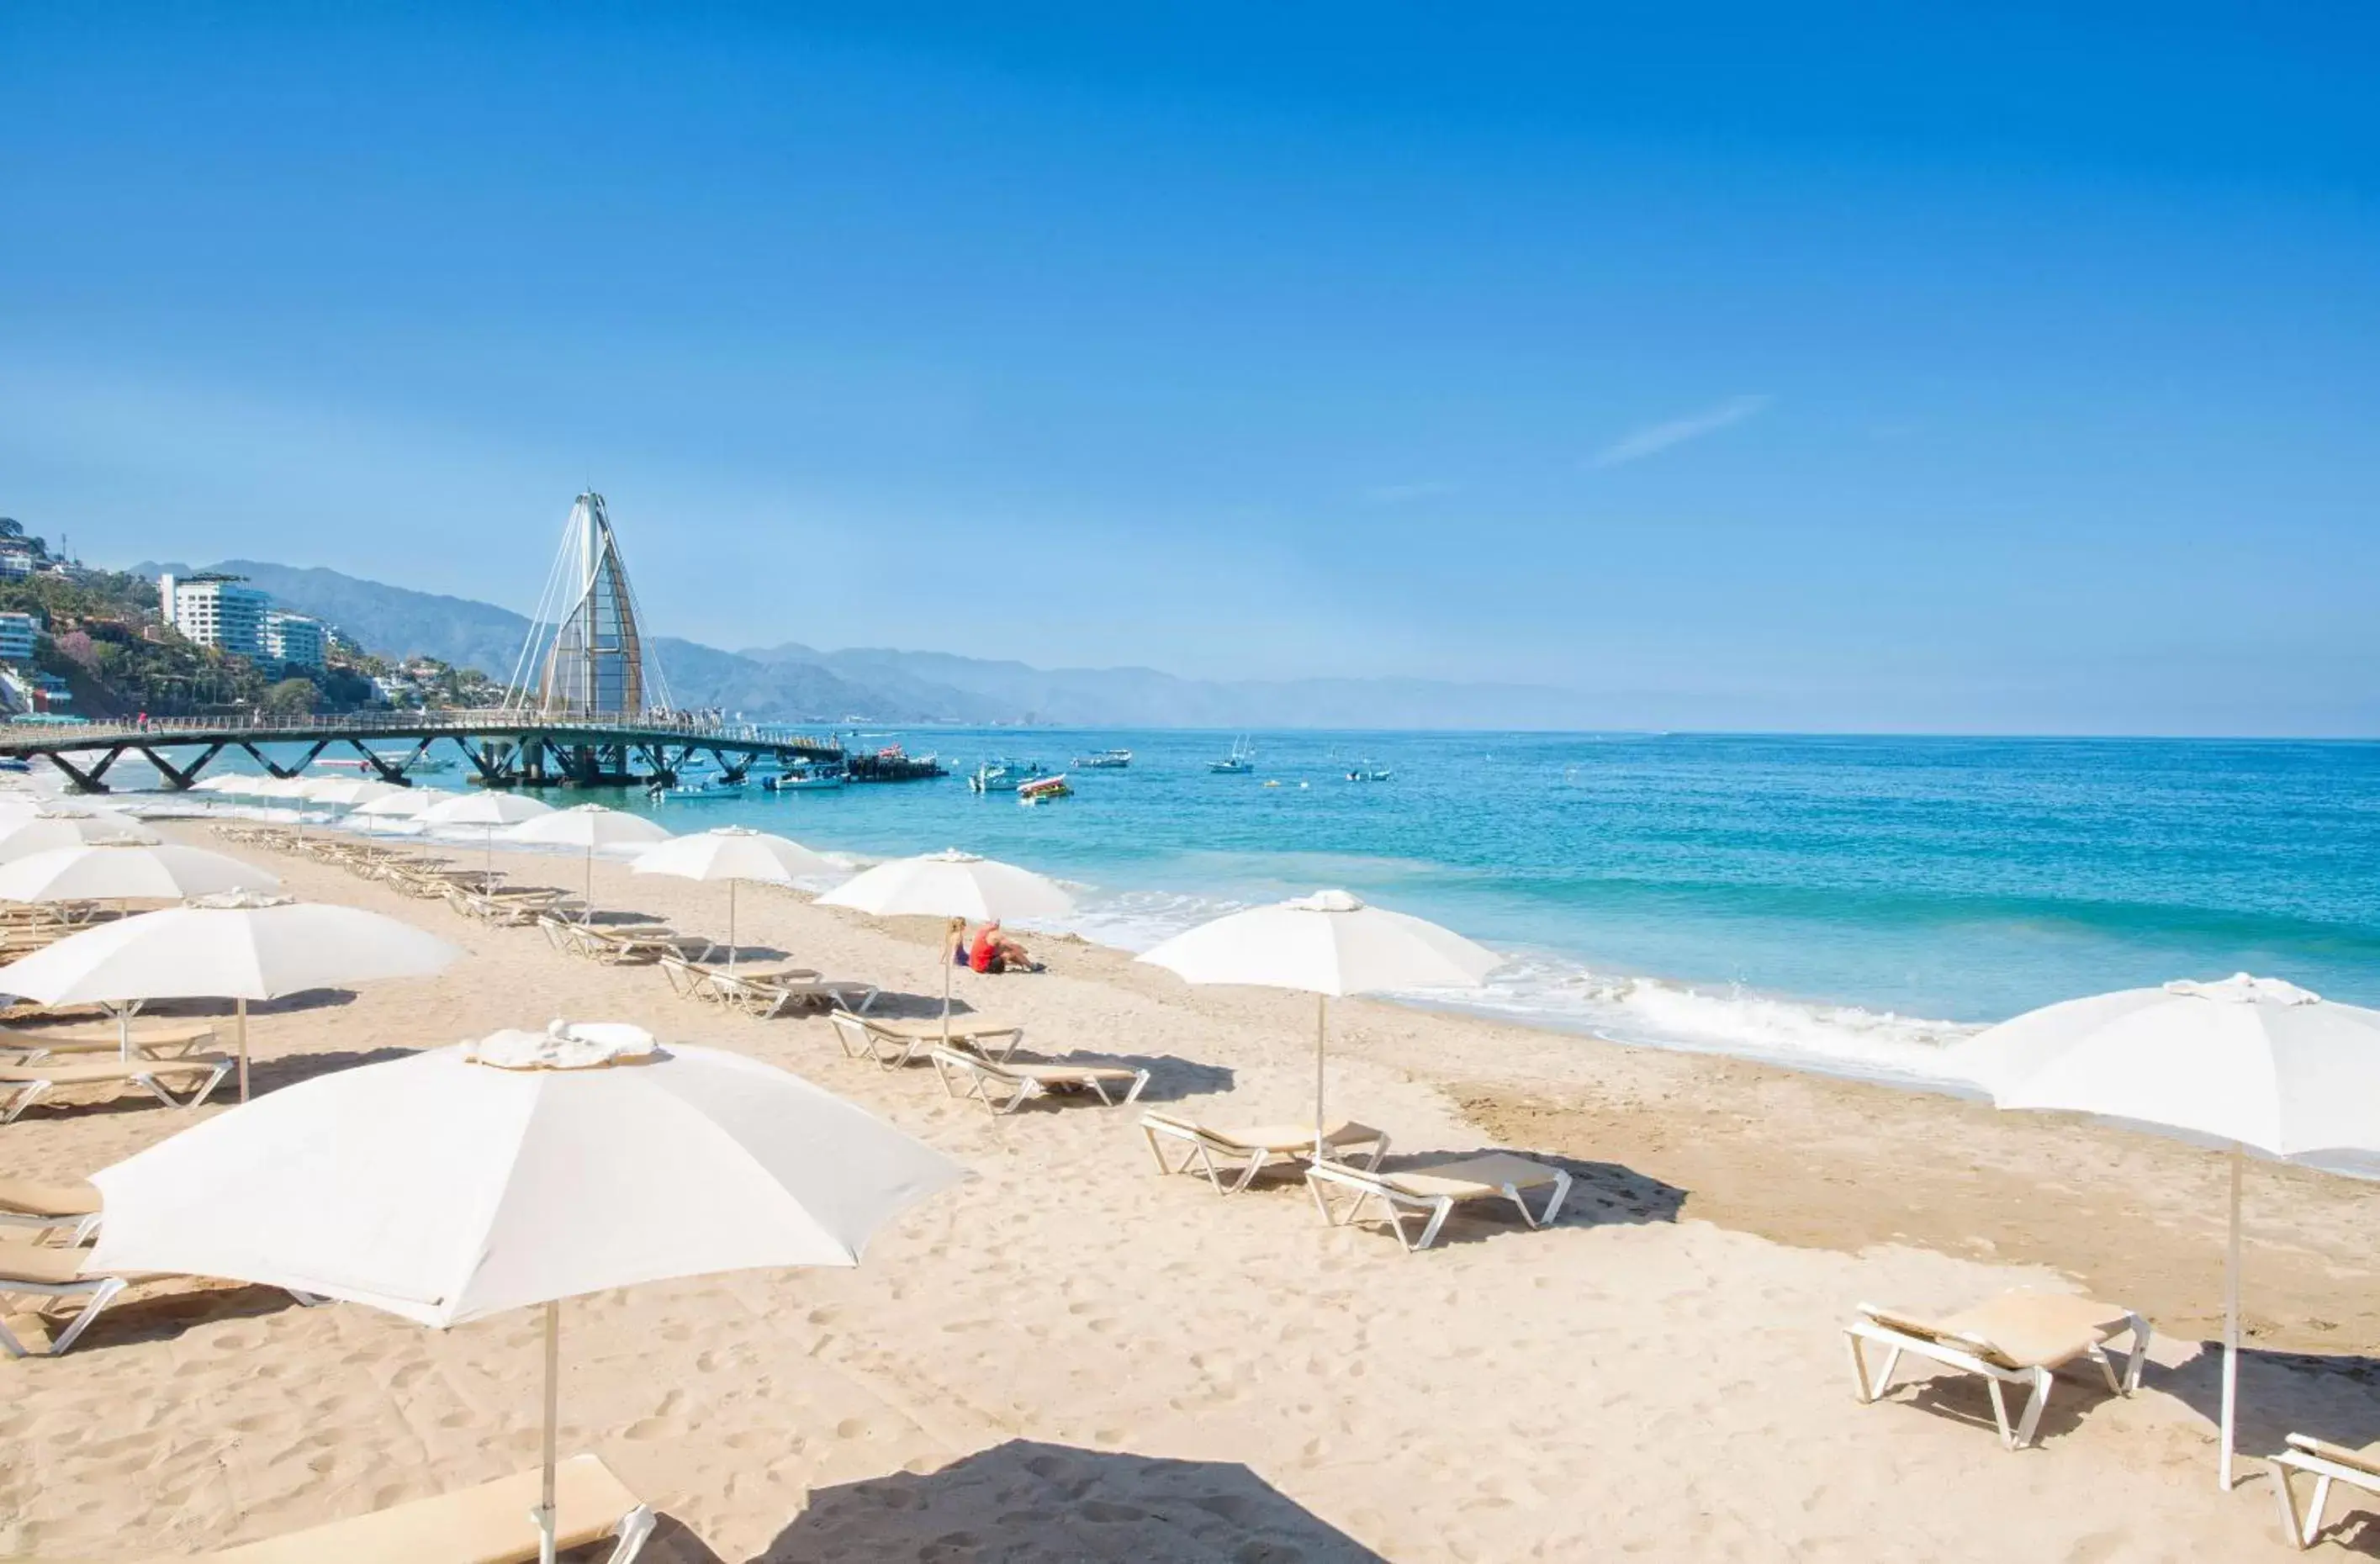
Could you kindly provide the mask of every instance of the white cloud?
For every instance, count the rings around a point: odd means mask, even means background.
[[[1586,465],[1595,468],[1611,467],[1645,458],[1703,437],[1755,417],[1770,406],[1775,398],[1765,394],[1735,396],[1699,412],[1634,430],[1597,453]]]

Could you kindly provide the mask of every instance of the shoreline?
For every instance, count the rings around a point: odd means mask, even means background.
[[[735,1049],[805,1075],[956,1157],[978,1176],[885,1234],[857,1269],[739,1274],[593,1296],[567,1307],[564,1432],[710,1546],[690,1561],[973,1557],[949,1537],[1054,1537],[1084,1557],[1379,1558],[1872,1558],[1876,1545],[1938,1558],[2252,1557],[2273,1548],[2270,1494],[2213,1492],[2210,1326],[2220,1296],[2220,1158],[2116,1129],[2002,1113],[1934,1096],[1359,1000],[1333,1007],[1331,1101],[1394,1134],[1394,1156],[1495,1147],[1559,1163],[1578,1181],[1562,1219],[1541,1232],[1490,1216],[1459,1218],[1441,1247],[1413,1256],[1378,1229],[1325,1228],[1294,1178],[1220,1199],[1199,1180],[1156,1177],[1130,1111],[1039,1105],[1008,1119],[943,1096],[929,1073],[847,1061],[820,1020],[759,1021],[677,999],[651,968],[600,966],[289,854],[229,848],[284,875],[290,894],[367,906],[426,927],[468,952],[445,976],[255,1006],[250,1029],[261,1086],[553,1015],[628,1020],[670,1039]],[[128,1296],[65,1359],[0,1364],[0,1558],[134,1555],[209,1548],[506,1473],[534,1461],[536,1327],[523,1315],[436,1334],[351,1306],[302,1311],[220,1284]],[[1310,1113],[1312,1010],[1306,996],[1196,988],[1087,940],[1043,939],[1044,975],[957,978],[963,1004],[1026,1024],[1030,1053],[1133,1058],[1154,1072],[1149,1105],[1245,1123]],[[2260,1454],[2293,1428],[2359,1443],[2380,1428],[2380,1315],[2369,1186],[2261,1166],[2251,1176],[2243,1449]],[[2160,1334],[2139,1397],[2061,1388],[2043,1451],[2000,1451],[1973,1380],[1852,1402],[1839,1328],[1858,1299],[1949,1310],[2012,1284],[2082,1287],[2148,1312]],[[939,991],[933,920],[881,924],[756,887],[738,898],[746,947],[887,985],[896,1012]],[[129,1098],[35,1110],[4,1131],[18,1177],[78,1177],[193,1121]],[[598,904],[720,933],[724,890],[597,865]],[[200,827],[173,823],[166,834],[224,847]]]

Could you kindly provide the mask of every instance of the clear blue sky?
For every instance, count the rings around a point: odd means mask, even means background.
[[[573,492],[607,492],[650,618],[710,643],[898,644],[1070,664],[1145,663],[1191,674],[1402,673],[1553,683],[1607,696],[1615,724],[2050,731],[2380,732],[2380,17],[2366,5],[1920,7],[1189,6],[1064,6],[0,7],[0,508],[99,563],[250,555],[531,606]]]

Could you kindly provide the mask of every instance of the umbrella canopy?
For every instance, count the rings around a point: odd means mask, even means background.
[[[539,1303],[546,1305],[544,1557],[550,1559],[560,1299],[647,1281],[753,1268],[856,1265],[871,1236],[901,1211],[966,1176],[955,1163],[801,1078],[744,1056],[695,1048],[660,1048],[632,1027],[555,1024],[544,1034],[500,1034],[480,1043],[322,1075],[201,1123],[93,1176],[108,1215],[91,1267],[196,1273],[289,1287],[364,1304],[440,1328]],[[256,1191],[273,1190],[273,1220],[255,1220]]]
[[[104,811],[73,814],[46,810],[30,815],[0,820],[0,863],[57,849],[95,843],[116,844],[155,844],[163,839],[131,817]]]
[[[1476,987],[1504,958],[1453,931],[1419,918],[1374,906],[1343,891],[1323,891],[1311,896],[1230,914],[1164,942],[1138,958],[1199,984],[1226,984],[1280,988],[1336,997],[1391,990]]]
[[[536,816],[515,826],[505,832],[506,840],[523,843],[581,847],[586,854],[586,898],[592,909],[592,858],[597,848],[622,845],[648,845],[671,840],[670,831],[646,818],[595,804],[585,804]]]
[[[355,816],[393,818],[411,818],[419,817],[433,807],[461,796],[449,791],[420,787],[404,787],[376,797],[357,806],[352,812]]]
[[[434,827],[467,825],[495,827],[510,826],[553,812],[552,806],[520,794],[505,791],[484,790],[443,797],[420,815],[425,823]]]
[[[462,952],[409,924],[360,909],[235,893],[123,919],[68,937],[6,966],[0,987],[47,1006],[94,1002],[116,1009],[129,1054],[128,1018],[139,1003],[158,999],[218,998],[237,1000],[242,1097],[247,1096],[246,1005],[248,1001],[362,981],[435,975]]]
[[[2284,1157],[2316,1151],[2380,1152],[2380,1012],[2328,1002],[2295,984],[2241,974],[2219,982],[2182,981],[2058,1003],[2026,1013],[1979,1034],[1949,1054],[1949,1063],[1989,1091],[1998,1108],[2081,1111],[2229,1143],[2231,1176],[2219,1483],[2230,1487],[2235,1419],[2243,1147]]]
[[[1345,891],[1323,891],[1307,897],[1231,914],[1165,941],[1137,959],[1175,972],[1192,983],[1260,986],[1310,992],[1318,995],[1316,1047],[1317,1156],[1324,1155],[1325,1044],[1329,997],[1390,990],[1476,987],[1504,958],[1450,930],[1417,917],[1371,906]]]
[[[1005,920],[1061,916],[1073,909],[1073,896],[1055,881],[1027,869],[956,850],[891,861],[871,867],[820,899],[818,904],[844,907],[879,916],[928,915],[960,920]],[[948,1040],[953,952],[945,946],[941,967],[943,1034]]]
[[[248,796],[277,800],[302,801],[307,797],[305,782],[296,777],[263,776],[254,779],[250,785],[241,790]]]
[[[233,794],[245,794],[261,779],[249,774],[235,772],[220,772],[197,781],[191,784],[192,791]]]
[[[322,776],[300,780],[301,796],[308,801],[340,807],[355,807],[392,794],[401,794],[410,790],[385,782],[360,777]]]
[[[549,806],[516,793],[486,790],[445,798],[414,817],[429,829],[460,825],[478,825],[487,828],[486,879],[493,881],[492,847],[496,830],[555,812]]]
[[[220,854],[188,846],[111,844],[55,848],[0,864],[0,901],[31,903],[110,901],[145,899],[178,900],[237,891],[268,891],[277,890],[281,880],[271,872]]]
[[[801,878],[839,872],[842,866],[786,838],[734,826],[674,838],[638,855],[631,872],[728,883],[728,966],[733,971],[736,957],[735,885],[741,880],[789,884]]]
[[[820,904],[844,907],[880,916],[923,915],[1000,921],[1061,916],[1073,910],[1073,896],[1053,879],[1014,866],[951,849],[939,853],[892,861],[873,867],[820,899]]]

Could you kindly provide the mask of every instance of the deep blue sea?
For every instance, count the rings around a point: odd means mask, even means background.
[[[1253,775],[1210,773],[1234,735],[1176,732],[935,729],[868,734],[942,757],[954,774],[942,782],[644,806],[677,830],[743,822],[866,859],[956,846],[1036,867],[1086,887],[1073,928],[1134,950],[1231,907],[1333,886],[1445,923],[1512,955],[1479,1007],[1637,1041],[1727,1051],[1853,1073],[1928,1075],[1930,1056],[1970,1027],[2069,996],[2240,970],[2283,976],[2333,998],[2380,1004],[2380,744],[1680,735],[1257,734]],[[1038,808],[969,792],[961,773],[994,754],[1069,769],[1077,796]],[[1135,752],[1126,771],[1072,770],[1072,758],[1113,745]],[[1391,771],[1387,782],[1347,781],[1357,763]]]

